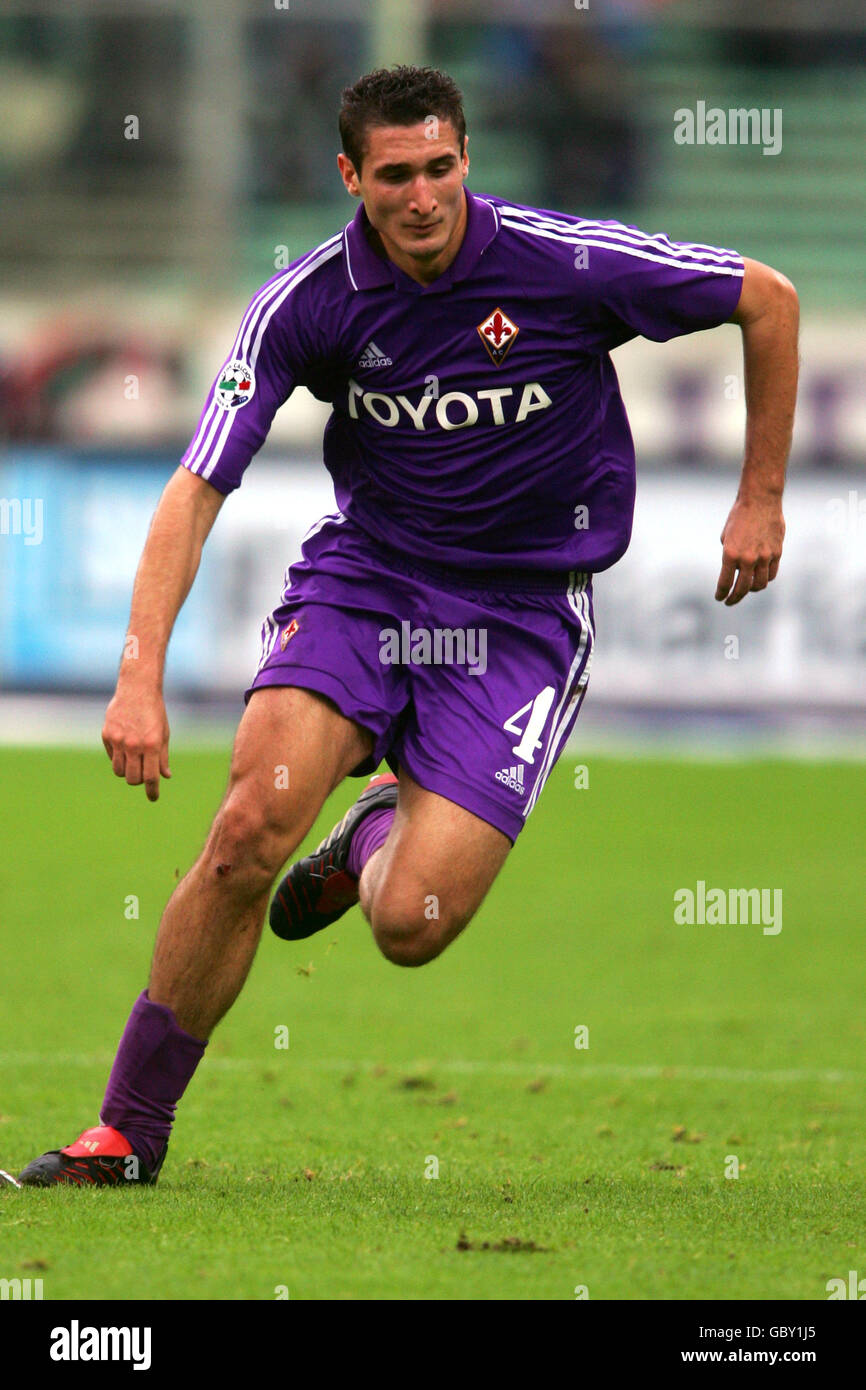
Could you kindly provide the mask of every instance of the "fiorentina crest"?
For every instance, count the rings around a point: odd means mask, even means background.
[[[496,308],[482,323],[477,326],[477,330],[495,366],[501,365],[517,336],[519,329],[503,312],[500,308]]]

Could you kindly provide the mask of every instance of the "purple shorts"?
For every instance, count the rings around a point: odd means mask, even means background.
[[[393,769],[403,766],[419,785],[462,806],[515,841],[535,803],[577,717],[589,677],[593,638],[591,577],[582,573],[534,574],[524,571],[471,573],[416,563],[367,535],[340,513],[319,520],[304,540],[301,560],[289,567],[281,604],[263,624],[261,661],[246,697],[265,686],[299,686],[329,697],[346,717],[373,732],[374,753],[351,774],[368,775],[385,759]]]

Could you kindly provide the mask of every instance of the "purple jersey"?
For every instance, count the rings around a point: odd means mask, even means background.
[[[239,486],[244,471],[266,437],[275,412],[299,383],[333,407],[324,435],[324,454],[340,511],[366,533],[415,558],[455,569],[604,570],[622,557],[630,540],[635,490],[634,447],[609,350],[639,335],[659,342],[729,321],[738,303],[744,270],[742,258],[730,250],[676,242],[611,221],[594,221],[473,195],[467,190],[466,237],[452,265],[429,286],[422,286],[372,249],[363,203],[349,226],[265,283],[250,303],[182,463],[225,494]]]

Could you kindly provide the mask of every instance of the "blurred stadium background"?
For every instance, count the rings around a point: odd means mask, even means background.
[[[740,334],[734,326],[662,345],[634,342],[615,353],[638,450],[639,489],[633,545],[624,562],[597,581],[598,659],[577,738],[604,746],[652,737],[692,748],[801,746],[812,752],[866,747],[866,488],[858,473],[866,444],[866,279],[863,229],[866,224],[866,20],[860,1],[592,0],[584,10],[570,0],[209,0],[142,0],[132,9],[121,0],[6,0],[0,20],[0,177],[5,214],[0,227],[0,731],[9,741],[84,736],[95,741],[120,654],[134,572],[154,503],[190,437],[208,385],[228,349],[248,297],[275,269],[341,227],[354,212],[335,171],[339,90],[369,67],[399,61],[429,62],[449,70],[465,91],[473,190],[726,246],[775,265],[801,292],[803,376],[787,503],[788,544],[778,583],[732,611],[713,604],[720,530],[736,488],[744,420]],[[222,733],[234,722],[258,654],[259,627],[308,526],[333,503],[320,455],[324,408],[300,390],[280,412],[266,446],[220,518],[169,653],[170,714],[181,732],[210,718]],[[706,105],[781,110],[783,148],[683,146],[673,142],[675,110]]]

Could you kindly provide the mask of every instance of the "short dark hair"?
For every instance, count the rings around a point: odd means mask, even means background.
[[[464,148],[466,128],[461,91],[448,75],[434,68],[395,65],[390,69],[382,68],[365,75],[343,91],[339,120],[339,130],[344,152],[359,174],[366,149],[366,134],[371,126],[416,125],[432,115],[451,123],[457,132],[461,155]]]

